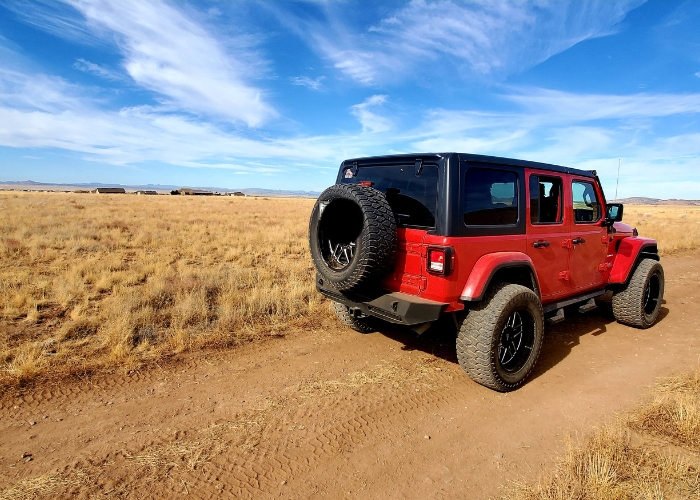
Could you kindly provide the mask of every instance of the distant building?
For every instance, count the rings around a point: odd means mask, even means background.
[[[180,188],[179,191],[181,195],[190,195],[211,196],[215,194],[211,191],[198,189],[186,188]]]
[[[136,191],[137,196],[138,195],[156,195],[158,194],[157,191],[153,190],[140,190]]]
[[[126,192],[124,188],[97,188],[91,192],[101,194],[125,194]]]
[[[246,195],[242,192],[237,192],[239,191],[231,193],[229,194],[232,196],[244,196]]]

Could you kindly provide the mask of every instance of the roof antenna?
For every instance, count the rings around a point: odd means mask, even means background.
[[[618,169],[616,187],[616,191],[615,200],[617,203],[618,199],[618,189],[619,183],[620,167],[621,161],[622,160],[618,159]]]

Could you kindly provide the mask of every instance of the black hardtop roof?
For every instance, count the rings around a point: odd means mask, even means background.
[[[431,158],[438,159],[450,156],[458,156],[460,161],[467,161],[479,163],[486,163],[504,165],[527,168],[532,168],[589,177],[595,177],[597,172],[589,170],[583,170],[551,164],[508,158],[484,155],[449,152],[447,153],[423,153],[403,154],[356,158],[345,160],[342,164],[351,164],[356,162],[360,165],[370,163],[384,163],[393,160],[409,160],[414,161],[418,159],[426,159]]]

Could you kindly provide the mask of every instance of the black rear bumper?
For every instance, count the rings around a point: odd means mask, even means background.
[[[404,325],[415,325],[437,320],[448,304],[425,299],[401,292],[388,292],[380,289],[374,293],[369,292],[351,293],[338,291],[328,284],[321,276],[317,274],[316,287],[319,292],[334,301],[343,303],[356,313],[367,316],[373,316],[392,323]]]

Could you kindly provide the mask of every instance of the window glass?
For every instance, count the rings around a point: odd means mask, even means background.
[[[388,165],[376,165],[360,166],[357,170],[357,174],[353,175],[350,169],[345,170],[341,182],[345,184],[356,184],[360,182],[371,182],[373,187],[386,195],[387,200],[397,218],[397,224],[401,227],[412,227],[431,228],[435,226],[438,198],[438,169],[436,165],[427,164],[423,166],[420,175],[416,176],[414,164],[400,166]]]
[[[558,177],[552,177],[536,176],[534,175],[530,177],[530,216],[532,224],[545,223],[558,223],[562,221],[562,180]]]
[[[572,186],[573,201],[574,219],[576,223],[597,222],[600,218],[600,205],[598,201],[593,183],[581,181],[573,181]]]
[[[518,221],[518,208],[517,173],[489,169],[471,168],[466,171],[465,188],[465,206],[464,221],[467,226],[474,226],[515,225]]]

